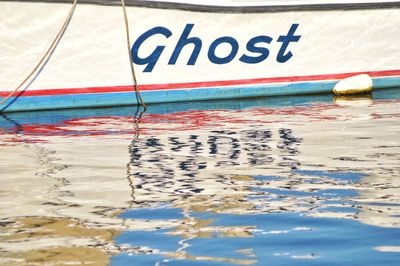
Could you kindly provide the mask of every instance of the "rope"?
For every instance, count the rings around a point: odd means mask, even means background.
[[[54,52],[56,48],[68,26],[71,20],[77,5],[77,0],[73,0],[72,6],[63,25],[55,37],[49,48],[46,51],[37,64],[33,69],[21,83],[12,91],[4,98],[0,102],[0,106],[4,103],[10,98],[14,96],[29,79],[33,76],[46,60],[48,60]],[[121,2],[123,9],[125,24],[128,50],[130,65],[131,72],[134,85],[135,92],[138,103],[144,107],[145,112],[147,108],[141,96],[137,83],[137,79],[135,73],[134,66],[132,60],[131,46],[130,41],[129,28],[128,17],[127,15],[125,1],[121,0]]]
[[[121,0],[121,4],[123,9],[125,25],[127,42],[127,45],[129,57],[130,66],[132,78],[138,104],[139,104],[144,107],[144,111],[148,110],[142,98],[138,87],[137,80],[132,60],[132,56],[130,40],[129,27],[128,19],[125,2],[124,0]]]
[[[34,75],[41,66],[46,59],[49,59],[55,50],[69,24],[70,20],[71,20],[75,10],[77,3],[78,0],[73,0],[72,6],[70,10],[64,23],[51,44],[40,60],[34,68],[22,82],[11,92],[4,98],[0,101],[0,105],[1,105],[18,92],[23,85]]]

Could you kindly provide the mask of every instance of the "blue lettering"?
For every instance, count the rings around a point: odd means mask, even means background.
[[[143,34],[137,39],[133,45],[131,50],[132,54],[132,59],[135,64],[142,65],[146,65],[144,72],[151,72],[159,59],[162,53],[165,48],[165,46],[157,46],[152,53],[148,56],[143,58],[139,57],[138,53],[139,49],[144,42],[150,37],[155,35],[160,34],[168,38],[172,35],[172,32],[168,29],[164,27],[156,27],[151,29]]]
[[[255,46],[259,43],[265,43],[269,44],[271,43],[273,39],[271,37],[267,36],[258,36],[249,40],[246,46],[247,51],[260,54],[259,56],[251,56],[244,54],[240,57],[239,61],[249,64],[254,64],[259,63],[267,59],[269,55],[269,49],[265,47],[261,47]]]
[[[146,57],[139,57],[139,50],[146,42],[151,43],[149,39],[157,35],[161,35],[167,39],[174,35],[168,28],[159,26],[151,29],[142,34],[134,43],[131,50],[132,54],[132,59],[135,64],[141,65],[145,65],[144,72],[152,72],[160,58],[166,46],[162,45],[155,46],[154,50]],[[210,45],[208,51],[208,58],[211,63],[216,64],[227,64],[233,61],[238,54],[239,48],[239,42],[233,37],[229,36],[225,36],[215,39]],[[175,65],[183,49],[188,46],[193,49],[191,54],[186,65],[195,65],[201,52],[203,44],[202,39],[194,36],[190,36],[191,32],[195,24],[186,24],[180,37],[177,42],[175,47],[168,62],[169,65]],[[250,38],[246,45],[246,52],[240,56],[238,60],[247,64],[256,64],[264,61],[270,56],[270,49],[269,45],[273,42],[273,38],[265,35],[262,35]],[[281,44],[275,60],[279,63],[284,63],[291,59],[293,54],[289,49],[289,44],[300,41],[301,35],[295,35],[300,24],[292,24],[286,35],[280,35],[275,41]],[[229,46],[224,50],[228,55],[217,56],[216,51],[220,45]]]
[[[239,44],[238,43],[234,38],[227,36],[225,37],[221,37],[212,42],[212,43],[209,48],[208,55],[209,60],[213,63],[216,64],[226,64],[230,62],[234,59],[237,54],[239,48]],[[232,48],[230,53],[225,57],[218,57],[215,55],[215,51],[218,46],[223,43],[225,43],[230,44],[231,48]]]
[[[182,50],[185,46],[189,44],[193,44],[194,45],[194,49],[191,56],[190,57],[188,62],[187,65],[195,65],[196,62],[200,52],[202,46],[202,42],[200,38],[196,37],[193,37],[189,38],[189,35],[194,25],[195,24],[187,24],[175,48],[168,63],[169,65],[173,65],[176,63],[179,56]]]
[[[283,63],[289,60],[293,55],[291,51],[286,51],[291,41],[292,42],[298,42],[301,36],[302,35],[294,35],[297,28],[298,28],[299,24],[292,24],[287,35],[286,36],[280,35],[277,41],[278,42],[282,42],[282,45],[278,53],[277,58],[277,62],[282,63]]]

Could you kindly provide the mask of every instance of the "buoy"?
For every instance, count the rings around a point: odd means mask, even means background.
[[[338,82],[334,87],[333,92],[337,95],[345,95],[364,94],[371,93],[373,89],[373,82],[371,77],[367,74],[361,74],[359,75],[354,76],[347,78],[346,78]]]

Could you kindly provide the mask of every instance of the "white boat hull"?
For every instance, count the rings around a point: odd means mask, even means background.
[[[237,9],[205,12],[204,7],[200,11],[179,9],[153,8],[135,5],[127,8],[130,25],[133,60],[140,89],[145,102],[149,103],[314,93],[331,91],[337,81],[350,76],[363,73],[369,74],[373,79],[375,88],[400,87],[400,4],[387,7],[368,8],[368,4],[362,7],[345,10],[338,7],[327,8],[290,8],[273,9],[266,7],[248,11]],[[118,6],[78,4],[70,24],[60,43],[50,59],[34,80],[19,93],[0,106],[5,111],[12,111],[135,104],[130,70],[122,8]],[[54,3],[0,2],[1,29],[0,34],[0,76],[0,97],[6,97],[35,65],[63,23],[71,4]]]

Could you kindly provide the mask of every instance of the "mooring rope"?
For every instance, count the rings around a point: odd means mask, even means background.
[[[134,87],[138,104],[142,105],[144,108],[145,112],[147,108],[142,98],[138,87],[137,80],[136,76],[132,59],[131,45],[130,41],[129,26],[128,18],[126,8],[125,1],[121,0],[121,4],[123,9],[125,25],[126,32],[127,44],[129,58],[131,73]]]
[[[0,101],[0,106],[4,103],[10,98],[14,96],[22,87],[41,67],[44,62],[49,59],[54,52],[63,36],[72,18],[77,5],[78,0],[73,0],[71,8],[68,14],[64,23],[51,44],[35,67],[33,69],[21,83],[12,91],[5,97]],[[138,88],[137,80],[132,59],[131,46],[130,41],[129,28],[128,17],[127,15],[125,1],[121,0],[124,16],[126,32],[128,51],[130,66],[134,87],[137,100],[138,104],[143,105],[145,112],[147,108],[141,96],[140,92]]]
[[[46,60],[50,58],[50,57],[54,52],[58,45],[73,16],[77,3],[78,0],[73,0],[71,8],[61,28],[58,32],[50,46],[46,51],[37,64],[33,69],[21,83],[12,91],[4,98],[0,101],[0,105],[1,105],[17,93],[24,84],[33,76]]]

